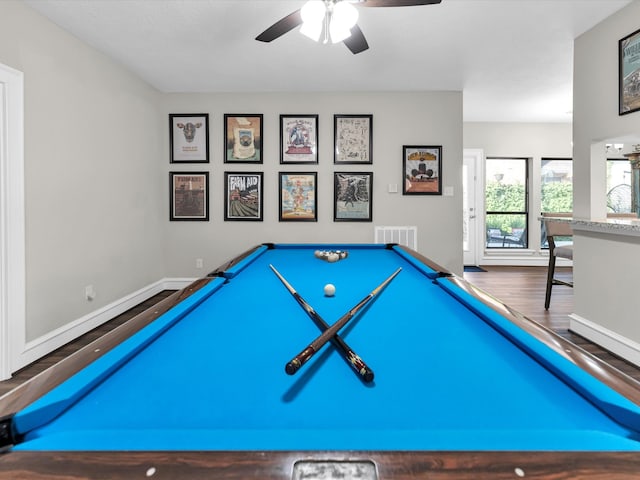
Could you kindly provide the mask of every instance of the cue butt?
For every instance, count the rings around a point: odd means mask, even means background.
[[[295,357],[290,362],[286,364],[285,368],[285,372],[290,375],[295,374],[315,353],[315,349],[310,345]]]
[[[365,383],[369,383],[373,381],[374,377],[374,373],[356,353],[351,350],[348,350],[345,357],[348,362]]]

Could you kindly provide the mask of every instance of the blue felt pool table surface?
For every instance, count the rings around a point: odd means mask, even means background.
[[[15,425],[25,438],[14,450],[545,450],[640,450],[640,408],[582,371],[458,287],[456,283],[397,248],[378,245],[277,245],[261,247],[154,322],[15,416]],[[376,374],[373,382],[365,383],[355,375],[332,344],[327,344],[294,376],[286,374],[283,366],[321,332],[271,270],[272,264],[327,323],[332,324],[400,267],[402,271],[339,333]],[[317,248],[348,250],[348,258],[332,263],[314,257]],[[336,286],[335,296],[326,297],[322,289],[328,282]]]

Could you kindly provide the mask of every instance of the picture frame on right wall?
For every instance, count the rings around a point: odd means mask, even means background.
[[[623,115],[638,111],[640,110],[640,28],[629,35],[619,40],[619,46],[618,50],[619,60],[619,115]]]
[[[413,146],[403,146],[403,195],[442,195],[442,146]]]

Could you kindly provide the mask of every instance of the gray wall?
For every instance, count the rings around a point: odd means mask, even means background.
[[[211,220],[207,222],[172,222],[167,225],[165,243],[168,272],[172,275],[195,276],[203,272],[195,269],[195,258],[204,258],[205,268],[214,268],[243,249],[262,242],[373,242],[375,225],[418,225],[419,251],[444,266],[461,274],[462,268],[462,224],[461,175],[462,153],[462,96],[460,92],[428,92],[394,93],[379,92],[375,93],[334,93],[282,94],[266,93],[166,95],[163,102],[165,117],[170,113],[210,113],[211,164],[169,164],[168,138],[163,141],[164,154],[159,162],[168,178],[168,171],[210,171]],[[402,145],[443,145],[443,186],[453,186],[454,196],[402,196]],[[264,113],[264,163],[260,165],[223,163],[223,113]],[[224,222],[223,171],[264,171],[264,222]],[[314,223],[278,222],[278,171],[318,171],[318,221]],[[372,223],[333,221],[333,171],[374,171]],[[373,114],[373,165],[333,165],[333,114]],[[279,158],[279,114],[319,114],[319,165],[281,165]],[[398,193],[388,193],[388,184],[398,185]],[[168,200],[163,215],[169,216]]]
[[[27,340],[32,340],[160,278],[165,274],[161,245],[165,218],[161,207],[164,197],[164,179],[160,166],[165,122],[159,106],[160,94],[106,57],[79,41],[19,2],[1,1],[0,6],[0,62],[23,72],[25,80],[25,163]],[[84,287],[92,284],[98,296],[91,303],[85,299]]]
[[[574,119],[573,123],[574,165],[574,212],[576,217],[589,219],[593,217],[602,218],[606,215],[606,186],[605,167],[606,161],[605,144],[618,140],[627,144],[640,143],[640,112],[619,116],[618,111],[618,41],[640,28],[640,1],[635,1],[582,35],[576,39],[574,49]]]
[[[141,288],[166,277],[199,276],[251,245],[262,242],[372,242],[374,225],[418,225],[419,250],[459,274],[462,270],[461,236],[462,92],[292,94],[161,94],[105,56],[71,36],[17,0],[0,1],[0,62],[25,73],[26,292],[27,296],[26,341],[42,338]],[[317,223],[295,224],[277,222],[277,171],[285,170],[279,163],[279,113],[319,113],[320,164],[309,169],[319,171],[319,218]],[[253,165],[226,165],[222,163],[223,113],[264,113],[265,163],[256,169],[265,172],[265,222],[223,222],[223,170],[253,170]],[[453,187],[453,196],[402,196],[402,144],[443,145],[443,185]],[[211,172],[211,220],[207,222],[169,222],[168,171],[204,169]],[[371,166],[333,166],[333,113],[372,113],[374,117],[374,162]],[[204,165],[169,164],[168,113],[210,113],[211,163]],[[333,174],[335,170],[374,171],[373,223],[333,223]],[[85,286],[93,285],[97,294],[94,301],[85,300]],[[195,258],[205,259],[205,269],[195,269]],[[398,184],[399,193],[388,193],[388,184]],[[304,166],[287,166],[286,170],[305,170]]]

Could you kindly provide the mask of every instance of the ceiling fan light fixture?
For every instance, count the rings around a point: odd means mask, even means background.
[[[327,12],[325,4],[323,0],[310,0],[300,9],[300,14],[303,22],[299,32],[317,42],[320,38],[322,32],[324,20]]]
[[[331,19],[329,27],[331,39],[332,43],[337,43],[342,41],[351,36],[351,29],[356,25],[358,18],[358,11],[352,4],[345,1],[341,1],[334,4],[331,14]]]

